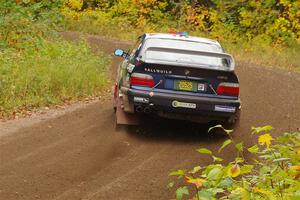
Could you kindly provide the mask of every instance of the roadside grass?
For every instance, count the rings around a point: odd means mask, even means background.
[[[143,33],[143,31],[147,32],[147,28],[142,30],[136,29],[129,24],[125,20],[124,22],[116,21],[113,19],[109,20],[107,16],[104,16],[95,12],[89,11],[93,14],[88,14],[73,12],[69,13],[69,12],[64,13],[65,15],[65,22],[64,26],[65,30],[97,35],[100,35],[108,38],[121,40],[126,41],[135,41],[137,37]]]
[[[71,13],[64,13],[66,17],[66,24],[65,26],[66,30],[77,31],[90,34],[96,34],[115,39],[129,41],[135,41],[138,36],[145,32],[168,32],[171,30],[186,31],[190,32],[190,35],[207,37],[218,40],[226,50],[228,52],[234,55],[238,63],[246,63],[269,67],[280,68],[296,72],[300,72],[300,61],[299,57],[300,49],[300,45],[296,44],[288,47],[283,45],[281,46],[277,45],[277,46],[270,44],[270,42],[266,41],[262,38],[253,40],[249,42],[244,41],[242,38],[228,41],[221,36],[215,35],[205,34],[201,32],[193,31],[189,31],[189,27],[173,28],[172,22],[165,26],[153,27],[146,26],[141,29],[135,28],[125,21],[118,21],[121,19],[110,19],[103,13],[88,11],[90,13],[79,13],[75,12]]]
[[[106,70],[110,63],[110,58],[99,51],[97,56],[90,48],[84,40],[77,43],[68,42],[56,37],[55,40],[45,40],[41,39],[38,44],[38,49],[29,47],[22,51],[10,48],[0,52],[0,118],[10,118],[16,113],[24,110],[29,111],[37,107],[60,104],[75,100],[80,100],[92,96],[100,96],[109,80]]]
[[[260,66],[285,69],[286,70],[300,73],[300,59],[299,61],[300,46],[284,47],[272,47],[267,45],[250,43],[245,43],[243,42],[234,44],[226,42],[223,43],[225,50],[233,54],[238,63],[244,63],[255,64],[256,66]]]
[[[88,98],[103,95],[103,91],[109,82],[109,76],[106,72],[110,64],[110,57],[100,52],[93,53],[85,40],[76,43],[63,40],[58,33],[64,25],[65,21],[60,9],[63,4],[62,1],[6,1],[0,4],[0,119],[6,119],[21,115],[26,115],[37,108],[44,106],[63,104]]]

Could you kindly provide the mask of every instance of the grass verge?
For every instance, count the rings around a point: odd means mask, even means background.
[[[85,41],[74,43],[68,42],[60,39],[54,41],[44,40],[40,40],[38,44],[39,48],[28,48],[21,52],[14,49],[6,49],[0,53],[0,118],[8,118],[21,111],[26,110],[31,110],[37,107],[59,104],[74,100],[78,100],[92,96],[99,96],[109,81],[106,70],[110,65],[110,58],[102,53],[95,55]]]

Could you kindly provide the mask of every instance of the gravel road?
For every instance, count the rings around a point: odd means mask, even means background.
[[[0,200],[16,200],[47,199],[64,200],[90,199],[137,200],[170,199],[174,198],[174,191],[165,189],[167,184],[171,179],[167,176],[169,172],[176,169],[208,164],[212,160],[199,154],[194,150],[199,147],[207,147],[215,151],[226,138],[220,134],[210,135],[205,133],[207,127],[202,127],[198,125],[184,122],[162,120],[158,119],[148,121],[137,129],[116,132],[114,128],[114,117],[111,100],[107,99],[84,104],[78,104],[62,111],[56,110],[30,118],[1,123],[0,128]],[[285,131],[295,131],[300,129],[300,75],[277,69],[257,67],[244,63],[238,63],[237,70],[241,83],[242,113],[240,122],[234,134],[235,139],[244,141],[245,145],[251,145],[255,139],[249,135],[251,126],[273,125],[276,129],[274,134],[279,134]],[[129,49],[129,43],[114,41],[98,36],[85,36],[95,50],[99,49],[111,54],[116,47]],[[73,40],[79,38],[79,33],[68,32],[63,34],[66,39]],[[234,155],[232,149],[228,148],[221,154],[229,161]],[[110,73],[113,75],[120,60],[114,58]]]

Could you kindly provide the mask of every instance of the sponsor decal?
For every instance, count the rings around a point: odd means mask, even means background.
[[[226,76],[217,76],[218,79],[224,80],[228,80],[228,77]]]
[[[138,97],[134,97],[134,102],[143,103],[149,103],[149,99],[148,98]]]
[[[174,73],[170,70],[168,70],[153,68],[148,68],[146,67],[144,68],[145,72],[159,73],[162,74],[171,74]]]
[[[205,91],[206,87],[205,84],[199,83],[198,84],[198,91]]]
[[[230,106],[216,105],[215,106],[215,111],[223,112],[227,112],[234,113],[236,111],[236,107]]]
[[[181,102],[175,100],[175,101],[172,102],[172,106],[176,108],[179,107],[184,108],[188,108],[195,109],[196,108],[196,104],[193,103]]]

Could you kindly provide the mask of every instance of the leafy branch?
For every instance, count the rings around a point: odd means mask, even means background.
[[[208,132],[216,128],[220,128],[229,136],[215,153],[212,150],[202,147],[195,150],[201,154],[211,155],[213,163],[203,167],[197,166],[190,170],[178,170],[169,174],[171,176],[176,176],[179,180],[183,180],[184,187],[181,187],[176,190],[176,198],[181,200],[185,197],[199,200],[222,199],[241,199],[245,200],[252,199],[300,199],[300,132],[290,133],[286,133],[274,139],[270,133],[273,129],[273,126],[252,127],[252,137],[257,136],[257,143],[250,147],[245,148],[242,142],[235,141],[232,136],[233,130],[226,130],[220,125],[210,128]],[[224,160],[214,154],[219,152],[231,145],[234,147],[237,153],[234,160],[225,164],[218,164],[215,162],[220,162]],[[252,156],[252,161],[246,161],[243,154],[246,149]],[[196,193],[191,193],[190,187],[196,188]]]

